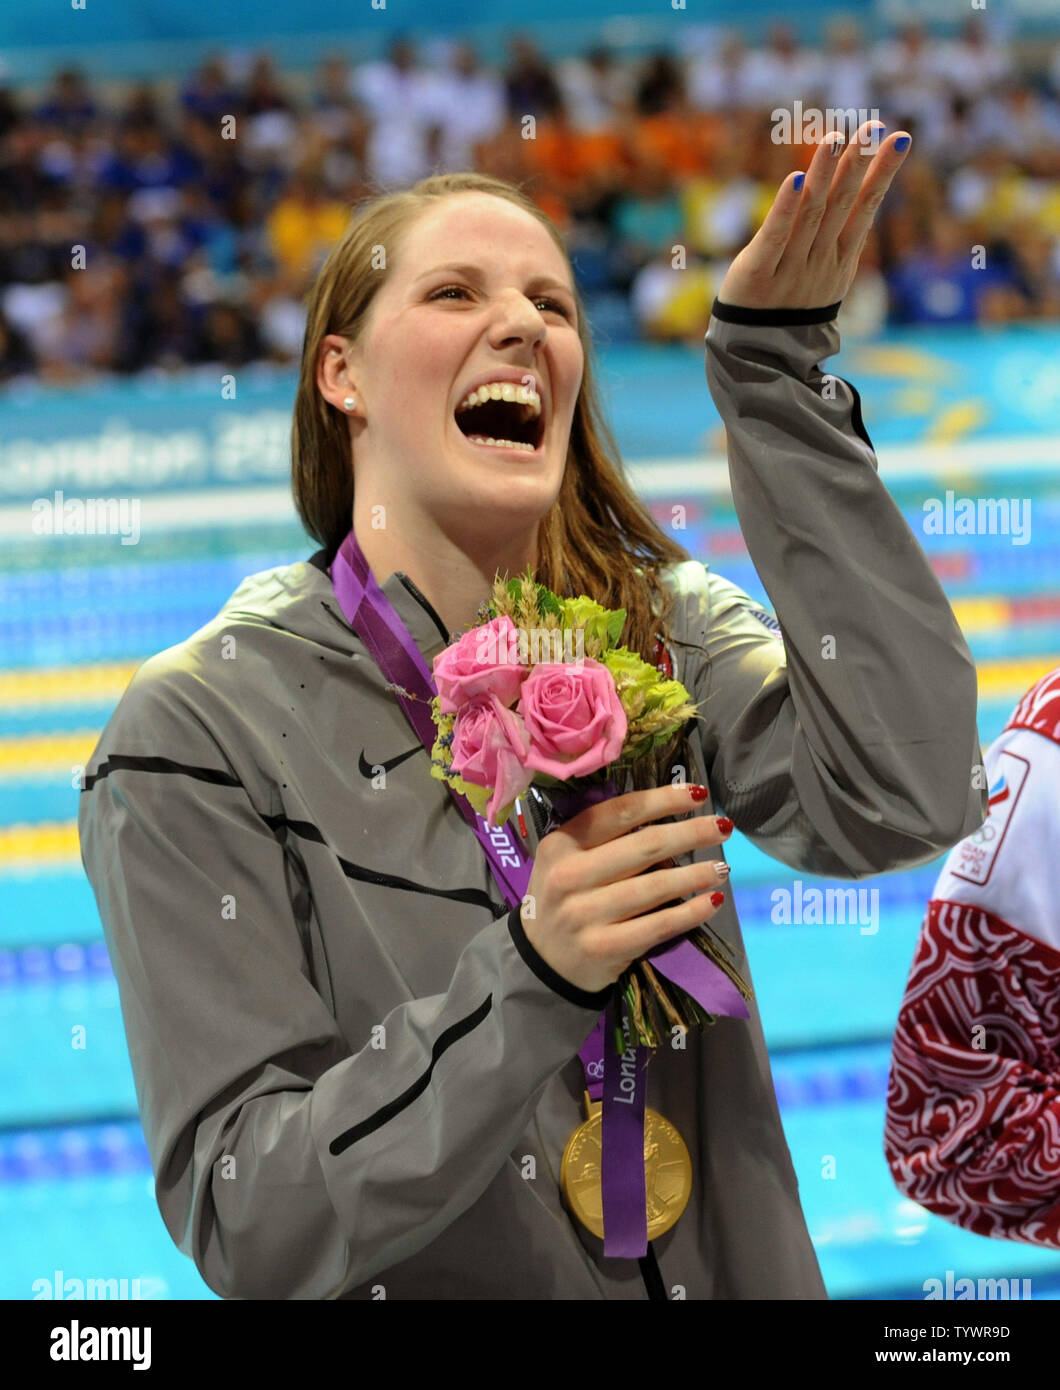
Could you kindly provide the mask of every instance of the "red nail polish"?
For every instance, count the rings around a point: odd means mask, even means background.
[[[712,905],[716,908],[720,906],[724,901],[724,894],[720,892],[716,891],[711,894],[710,899]]]
[[[693,785],[688,788],[693,801],[700,803],[709,797],[709,788],[701,785]]]
[[[731,833],[734,828],[734,822],[729,818],[725,816],[717,816],[716,823],[719,830],[723,835],[727,835]]]

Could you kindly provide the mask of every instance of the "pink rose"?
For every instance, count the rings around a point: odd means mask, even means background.
[[[519,715],[503,705],[496,695],[490,694],[483,699],[464,705],[457,714],[453,728],[452,771],[468,782],[478,786],[494,789],[487,806],[487,818],[491,824],[502,808],[526,791],[533,777],[525,762],[530,740]]]
[[[467,704],[488,694],[495,695],[504,707],[514,705],[527,671],[526,667],[507,658],[518,650],[510,642],[510,635],[519,635],[510,617],[504,615],[466,633],[434,658],[433,672],[442,714],[454,713]]]
[[[586,775],[599,770],[618,757],[627,732],[627,719],[611,674],[603,664],[589,657],[575,663],[539,663],[523,683],[518,707],[530,740],[530,749],[525,760],[528,767],[560,779]]]

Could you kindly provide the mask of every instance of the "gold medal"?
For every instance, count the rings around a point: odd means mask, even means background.
[[[647,1107],[645,1114],[644,1158],[648,1240],[653,1239],[671,1228],[682,1214],[692,1191],[692,1166],[689,1152],[678,1130],[656,1111]],[[571,1211],[584,1226],[600,1239],[604,1237],[601,1173],[602,1143],[601,1101],[590,1102],[586,1093],[587,1119],[572,1134],[566,1145],[561,1162],[561,1187]]]

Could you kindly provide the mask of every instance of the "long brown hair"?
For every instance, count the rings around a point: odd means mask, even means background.
[[[570,262],[560,234],[546,214],[516,185],[489,175],[467,172],[432,176],[403,191],[374,195],[359,206],[346,232],[327,257],[308,295],[306,327],[291,435],[294,504],[308,533],[326,549],[329,564],[353,522],[353,475],[346,417],[319,394],[316,377],[319,348],[325,334],[336,333],[354,342],[364,330],[370,305],[386,271],[375,267],[392,264],[403,234],[438,199],[464,192],[488,193],[514,204],[533,216],[547,231],[569,267]],[[584,309],[575,283],[578,331],[584,352],[583,378],[573,417],[563,480],[555,502],[539,524],[535,577],[561,596],[587,594],[608,608],[627,610],[626,645],[653,664],[655,635],[667,636],[674,598],[658,578],[661,567],[692,558],[687,550],[662,530],[628,483],[615,441],[601,413],[596,384],[595,358]],[[653,784],[678,740],[660,751],[650,776],[636,776],[636,783]]]

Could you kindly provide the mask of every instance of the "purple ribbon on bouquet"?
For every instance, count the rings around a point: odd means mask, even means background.
[[[591,1100],[603,1099],[602,1199],[605,1232],[604,1253],[610,1257],[639,1258],[647,1252],[646,1202],[643,1154],[647,1048],[636,1046],[620,1056],[604,1045],[605,1033],[612,1038],[619,1022],[628,1038],[628,1021],[623,1005],[620,1018],[612,1001],[579,1051]],[[339,548],[331,567],[334,591],[345,616],[394,690],[413,728],[429,753],[438,734],[428,703],[438,694],[433,675],[402,620],[379,586],[351,529]],[[655,969],[684,990],[709,1014],[748,1017],[747,1004],[727,976],[684,937],[653,950],[647,957]],[[511,835],[500,851],[484,818],[447,783],[451,795],[480,841],[500,889],[511,909],[521,905],[526,896],[533,863]],[[613,782],[552,797],[554,824],[561,823],[587,806],[618,794]],[[621,1081],[632,1076],[633,1088],[621,1088]],[[633,1051],[629,1072],[622,1067]]]

